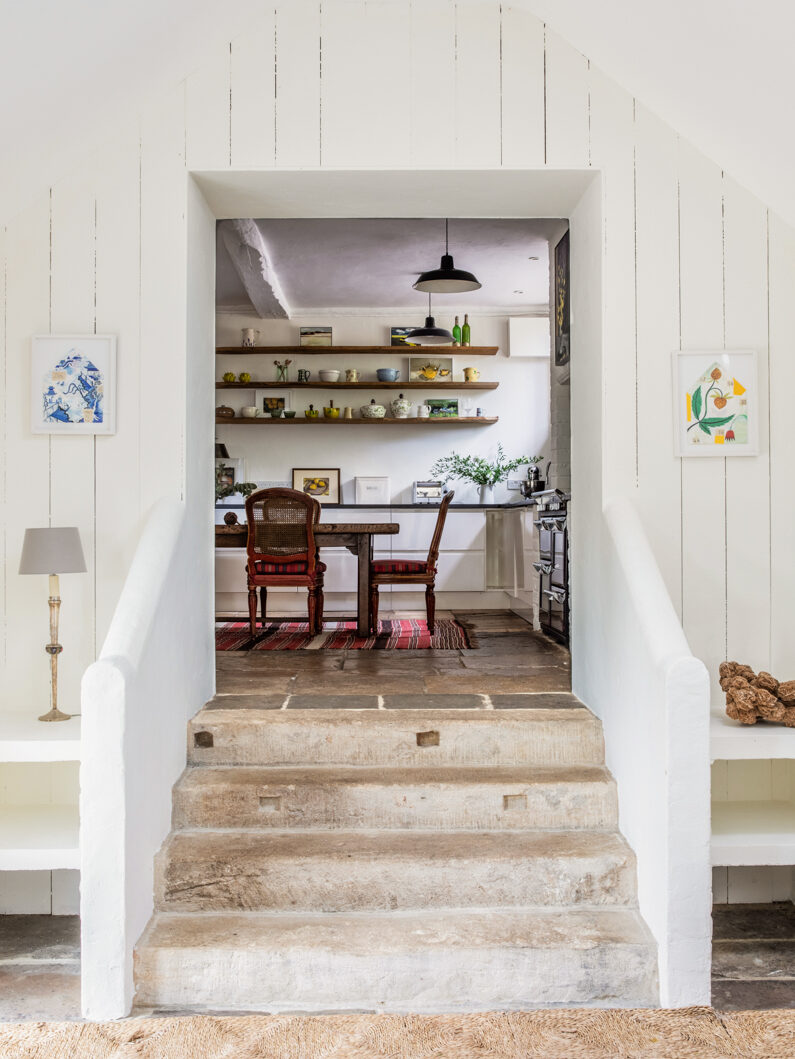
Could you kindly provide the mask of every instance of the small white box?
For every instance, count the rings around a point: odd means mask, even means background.
[[[355,476],[355,504],[389,504],[391,500],[390,478],[386,476]]]

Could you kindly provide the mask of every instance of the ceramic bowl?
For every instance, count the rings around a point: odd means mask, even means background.
[[[324,407],[324,417],[328,419],[335,419],[339,418],[340,414],[340,409],[336,407]]]
[[[332,383],[338,381],[341,373],[339,370],[333,369],[325,369],[318,372],[319,377],[322,382]]]
[[[273,408],[270,412],[271,418],[280,418],[284,412],[283,408]]]
[[[245,406],[240,409],[240,413],[241,417],[248,418],[254,418],[258,416],[259,410],[257,406]]]
[[[305,418],[319,418],[319,411],[315,409],[308,409],[304,411]]]
[[[285,419],[290,419],[295,418],[296,414],[295,410],[284,410],[283,414]]]
[[[372,402],[369,404],[361,406],[360,411],[362,418],[384,418],[386,414],[386,407]]]
[[[397,369],[387,368],[376,369],[376,374],[378,381],[385,382],[394,382],[398,380],[401,372]]]

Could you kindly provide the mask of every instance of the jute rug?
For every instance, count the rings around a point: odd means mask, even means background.
[[[324,622],[322,633],[316,636],[310,635],[308,622],[294,622],[268,623],[252,641],[248,621],[216,623],[216,651],[278,651],[303,649],[404,650],[430,649],[441,650],[467,649],[476,645],[464,626],[456,620],[442,619],[435,622],[435,631],[432,637],[424,619],[393,619],[379,621],[377,634],[366,637],[357,636],[355,622]]]
[[[707,1007],[669,1011],[647,1010],[544,1010],[535,1012],[425,1016],[374,1015],[213,1017],[203,1016],[129,1019],[110,1023],[32,1023],[0,1024],[0,1055],[5,1059],[205,1059],[479,1059],[707,1059],[760,1059],[795,1056],[795,1011],[784,1010],[719,1014]]]

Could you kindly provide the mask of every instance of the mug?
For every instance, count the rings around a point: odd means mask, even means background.
[[[260,333],[260,331],[253,328],[242,328],[242,342],[241,344],[243,348],[252,348],[256,346]]]
[[[429,405],[425,404],[419,404],[417,407],[417,418],[428,418],[430,413]]]
[[[259,410],[257,406],[245,406],[240,409],[240,415],[245,418],[254,418],[258,416]]]
[[[346,369],[345,375],[346,379],[346,382],[355,383],[359,381],[359,376],[358,369],[353,368],[351,369]]]
[[[343,418],[347,420],[353,419],[353,410],[352,406],[346,406],[344,409]]]
[[[464,377],[466,382],[473,382],[478,380],[480,376],[479,370],[473,367],[467,367],[463,369],[464,371]]]
[[[298,383],[308,383],[310,380],[311,371],[304,369],[298,369],[297,375],[297,379]]]

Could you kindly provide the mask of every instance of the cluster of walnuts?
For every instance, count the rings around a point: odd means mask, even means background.
[[[781,723],[790,727],[795,727],[795,680],[780,683],[770,674],[764,671],[756,674],[751,667],[732,661],[720,664],[720,686],[726,694],[726,711],[728,716],[744,724],[755,724],[758,719]]]

